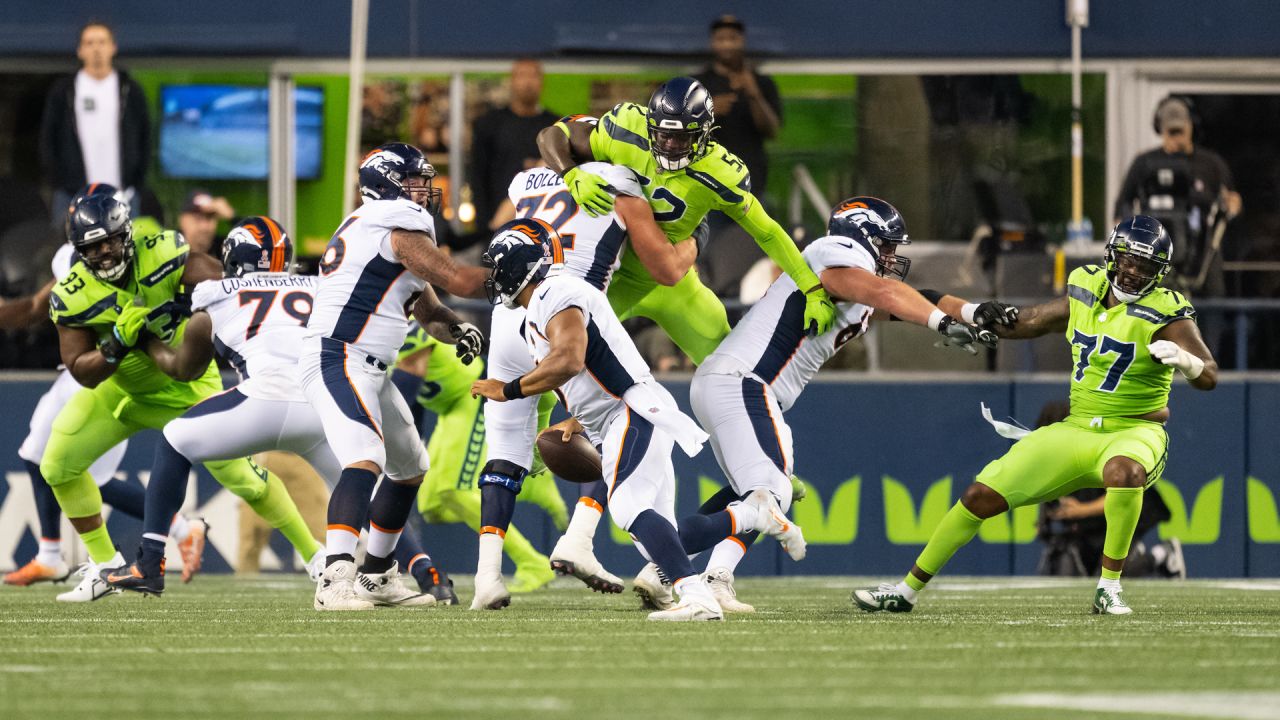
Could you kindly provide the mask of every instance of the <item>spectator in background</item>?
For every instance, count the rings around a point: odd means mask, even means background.
[[[744,161],[750,173],[752,192],[761,198],[765,194],[768,175],[768,162],[763,141],[776,137],[782,123],[782,107],[777,87],[770,77],[758,73],[745,57],[745,26],[734,15],[721,15],[710,25],[711,64],[694,78],[704,85],[713,98],[716,125],[714,139]]]
[[[81,28],[77,53],[82,65],[78,73],[55,80],[46,101],[40,136],[41,161],[45,179],[53,189],[51,204],[54,225],[60,232],[71,197],[83,186],[92,183],[106,183],[122,189],[136,214],[140,210],[136,199],[144,184],[150,157],[150,121],[146,100],[141,87],[125,72],[112,66],[117,49],[112,30],[103,23],[92,20]]]
[[[559,116],[543,108],[540,101],[543,85],[542,65],[534,59],[518,59],[512,66],[510,82],[510,100],[507,107],[493,109],[478,118],[472,128],[470,182],[478,226],[497,229],[491,222],[503,199],[507,197],[508,186],[514,175],[541,162],[536,140],[538,132],[559,120]]]
[[[1225,294],[1220,258],[1214,245],[1215,228],[1241,213],[1242,203],[1225,160],[1215,152],[1195,145],[1195,128],[1190,100],[1170,95],[1159,103],[1152,121],[1161,138],[1161,145],[1137,156],[1131,164],[1115,204],[1114,215],[1116,221],[1138,213],[1155,216],[1173,236],[1175,279],[1183,288],[1204,297],[1221,296]]]
[[[215,196],[204,190],[197,189],[190,192],[179,216],[178,229],[186,240],[192,251],[220,255],[220,248],[214,248],[217,238],[218,221],[229,221],[235,218],[235,211],[225,197]]]

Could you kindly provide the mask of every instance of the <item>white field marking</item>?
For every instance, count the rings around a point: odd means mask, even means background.
[[[1182,692],[1094,694],[1029,693],[997,696],[992,699],[994,705],[1088,712],[1127,713],[1168,717],[1183,717],[1218,718],[1232,720],[1274,720],[1277,716],[1276,708],[1280,707],[1280,693],[1240,691],[1236,692]]]
[[[48,667],[33,665],[0,665],[0,674],[9,673],[39,673],[49,671]]]
[[[1271,591],[1280,591],[1280,581],[1270,580],[1242,580],[1238,581],[1215,581],[1204,583],[1208,586],[1221,589],[1238,590]]]

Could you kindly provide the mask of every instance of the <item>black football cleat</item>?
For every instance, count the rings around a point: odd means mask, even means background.
[[[137,561],[126,566],[112,569],[103,569],[100,578],[112,588],[137,592],[147,595],[160,596],[164,590],[164,582],[165,560],[163,556],[156,558],[148,557],[147,551],[140,551]]]
[[[459,600],[454,589],[454,584],[444,571],[433,567],[428,572],[433,584],[421,588],[422,591],[435,597],[438,604],[451,605],[457,605]]]

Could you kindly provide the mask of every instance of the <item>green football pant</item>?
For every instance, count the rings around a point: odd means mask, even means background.
[[[66,515],[71,518],[91,517],[102,513],[102,496],[87,469],[107,450],[141,430],[148,429],[160,430],[169,421],[183,414],[188,408],[149,403],[129,396],[113,383],[106,382],[92,389],[84,388],[76,393],[55,419],[41,464],[41,471]],[[310,558],[319,545],[306,531],[305,524],[279,480],[253,465],[246,457],[236,460],[209,462],[204,465],[218,482],[245,501],[275,527],[280,528],[305,558]],[[109,560],[115,551],[107,533],[95,533],[86,540],[92,561],[99,563]]]
[[[701,283],[696,268],[692,268],[674,287],[660,286],[650,277],[632,251],[628,247],[622,263],[611,280],[607,293],[611,306],[621,321],[639,315],[654,320],[695,364],[700,364],[711,354],[730,331],[724,306],[712,291]]]

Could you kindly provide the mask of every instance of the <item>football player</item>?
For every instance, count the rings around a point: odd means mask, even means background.
[[[149,334],[171,345],[180,341],[190,310],[178,300],[181,289],[222,276],[219,262],[204,254],[190,253],[180,234],[168,230],[153,236],[134,237],[127,205],[110,195],[94,195],[79,202],[69,220],[70,238],[80,258],[53,290],[50,313],[58,329],[62,361],[81,386],[57,415],[39,468],[85,544],[90,558],[79,586],[57,598],[69,602],[92,601],[114,591],[101,578],[101,571],[122,568],[125,560],[116,550],[101,516],[102,496],[88,470],[98,458],[132,434],[146,428],[159,429],[197,403],[223,389],[216,365],[210,363],[190,382],[180,382],[165,375],[142,349]],[[280,529],[304,558],[311,558],[319,547],[278,478],[252,465],[246,457],[205,463],[210,473],[272,525]]]
[[[54,418],[81,386],[63,367],[51,387],[38,401],[29,424],[29,431],[18,452],[30,476],[40,530],[37,555],[20,568],[3,576],[4,584],[24,586],[43,581],[62,581],[72,572],[61,556],[61,510],[51,488],[40,473],[39,465],[51,432]],[[106,504],[121,512],[141,519],[144,512],[144,490],[139,486],[113,478],[127,448],[127,439],[108,450],[90,466],[89,470]],[[191,574],[201,563],[207,526],[202,519],[188,520],[178,513],[173,519],[170,535],[176,539],[182,555],[184,579],[189,579]],[[69,239],[55,253],[52,262],[53,281],[35,296],[37,314],[31,320],[47,318],[49,301],[53,283],[61,280],[69,273],[76,256]],[[93,195],[119,195],[116,187],[103,183],[95,183],[82,188],[72,200],[68,212],[68,224],[75,205],[84,198]],[[12,305],[16,311],[21,305],[21,300],[14,300],[0,307],[0,313]],[[153,234],[160,232],[158,224],[154,230]],[[135,230],[142,223],[134,222]]]
[[[387,370],[406,337],[411,313],[432,336],[452,345],[467,364],[484,349],[482,333],[441,304],[429,282],[459,296],[482,297],[486,273],[482,268],[458,266],[435,245],[432,214],[438,207],[442,191],[432,186],[435,170],[418,148],[402,143],[387,143],[372,150],[360,164],[359,181],[363,204],[343,220],[324,251],[315,303],[303,338],[299,364],[303,394],[315,410],[340,468],[329,505],[326,566],[314,597],[314,608],[324,611],[366,610],[375,604],[359,594],[354,559],[360,528],[369,523],[369,538],[360,576],[376,583],[399,575],[395,551],[429,462],[407,403],[389,380]]]
[[[689,77],[677,77],[661,85],[652,95],[646,108],[634,103],[621,103],[597,121],[593,118],[574,115],[539,133],[539,145],[543,160],[564,177],[565,185],[577,203],[592,215],[606,212],[613,204],[609,181],[580,163],[595,160],[624,165],[637,174],[658,222],[671,243],[683,242],[711,210],[718,210],[737,221],[803,292],[805,332],[823,334],[831,328],[837,312],[819,280],[804,262],[791,237],[768,215],[751,191],[748,171],[742,161],[711,138],[715,118],[711,97],[700,83]],[[695,364],[700,364],[730,331],[723,305],[691,269],[674,287],[661,287],[631,253],[626,253],[608,292],[610,303],[622,320],[638,314],[655,320]]]
[[[472,392],[499,403],[556,390],[573,418],[562,428],[569,433],[585,429],[591,442],[601,447],[603,477],[608,485],[608,507],[615,524],[635,537],[638,549],[669,579],[680,601],[671,608],[649,614],[651,620],[681,621],[722,619],[722,612],[700,576],[694,573],[678,533],[674,513],[674,473],[670,457],[675,442],[690,456],[697,454],[708,435],[678,409],[671,395],[651,377],[649,369],[600,291],[582,279],[561,271],[563,258],[554,229],[537,224],[535,236],[509,229],[498,232],[483,258],[493,269],[487,286],[491,301],[526,308],[524,332],[535,369],[510,381],[485,379],[474,382]],[[780,530],[769,523],[781,512],[768,495],[753,496],[734,517],[747,529]]]
[[[625,244],[654,282],[670,285],[681,282],[697,257],[697,242],[671,243],[657,224],[636,174],[626,167],[590,162],[583,167],[607,180],[617,198],[612,210],[596,216],[581,211],[558,173],[540,166],[517,174],[509,186],[509,198],[517,217],[498,231],[514,230],[539,238],[547,227],[561,238],[565,273],[576,276],[601,291],[609,287]],[[509,600],[500,572],[503,537],[511,520],[515,501],[534,458],[538,398],[530,397],[486,408],[488,458],[479,480],[482,496],[481,538],[473,609],[505,606]],[[623,581],[605,569],[594,556],[593,540],[606,500],[603,481],[583,486],[568,529],[551,552],[551,566],[559,572],[573,575],[598,592],[621,593]],[[511,381],[534,368],[520,331],[524,322],[524,308],[499,305],[493,309],[488,367],[490,377]],[[696,234],[699,226],[689,228]]]
[[[1164,426],[1170,416],[1168,398],[1175,369],[1194,389],[1213,390],[1217,381],[1217,365],[1198,332],[1194,309],[1183,294],[1159,286],[1170,266],[1174,248],[1169,234],[1154,218],[1140,215],[1119,222],[1106,242],[1104,264],[1079,267],[1069,275],[1065,296],[1018,311],[1010,326],[993,328],[1001,337],[1026,338],[1064,332],[1075,364],[1070,377],[1070,414],[1065,420],[1039,428],[1018,440],[1005,455],[987,465],[939,524],[911,570],[900,583],[854,591],[853,602],[864,611],[910,612],[928,583],[960,548],[974,537],[985,520],[1019,506],[1039,504],[1087,487],[1104,488],[1106,529],[1100,579],[1093,597],[1094,614],[1123,615],[1132,612],[1122,595],[1120,577],[1141,510],[1143,493],[1162,476],[1169,441]],[[941,305],[959,310],[964,302],[948,295]]]
[[[706,580],[726,612],[753,612],[753,607],[736,599],[732,572],[759,533],[742,532],[722,510],[723,502],[761,492],[770,494],[785,513],[791,503],[794,459],[791,433],[784,416],[819,369],[845,344],[866,332],[873,317],[891,317],[931,328],[942,334],[946,344],[969,348],[976,344],[995,346],[996,336],[947,314],[904,282],[911,262],[897,253],[900,246],[910,243],[903,218],[892,205],[876,197],[850,197],[832,210],[827,235],[808,244],[802,257],[836,303],[837,317],[831,329],[812,338],[805,335],[803,321],[804,295],[789,276],[780,276],[698,369],[691,386],[691,404],[700,423],[711,435],[712,449],[730,484],[701,509],[708,515],[681,520],[681,536],[689,553],[699,552],[718,542],[707,565]],[[654,608],[670,607],[670,591],[650,572],[641,572],[635,588]],[[804,548],[785,547],[793,557]]]

